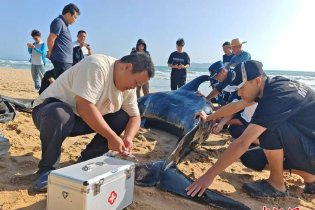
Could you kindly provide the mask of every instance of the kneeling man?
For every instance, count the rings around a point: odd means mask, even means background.
[[[61,153],[61,146],[66,137],[82,135],[92,133],[97,133],[81,154],[79,161],[83,161],[100,156],[110,150],[118,151],[122,155],[128,155],[132,149],[132,141],[140,126],[140,117],[137,104],[136,87],[146,84],[150,78],[154,76],[154,66],[150,57],[143,53],[139,53],[125,56],[118,60],[112,57],[104,55],[91,55],[65,72],[38,97],[34,102],[34,107],[32,115],[35,126],[39,129],[42,148],[42,157],[39,163],[38,177],[33,188],[38,191],[45,191],[47,188],[47,181],[50,171],[55,169],[59,161]],[[120,134],[125,130],[123,139],[120,138]]]

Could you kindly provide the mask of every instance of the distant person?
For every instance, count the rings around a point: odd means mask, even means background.
[[[248,103],[258,102],[256,109],[248,127],[240,137],[232,142],[216,162],[210,169],[187,188],[187,194],[193,197],[196,195],[201,196],[213,181],[216,176],[242,156],[242,163],[248,167],[258,171],[265,169],[270,171],[269,178],[248,183],[243,185],[243,190],[252,196],[257,197],[284,197],[288,195],[284,181],[284,177],[283,173],[284,169],[288,170],[292,173],[297,174],[304,180],[304,193],[311,194],[315,194],[315,125],[314,121],[315,115],[315,92],[309,87],[301,83],[279,76],[271,78],[266,76],[262,68],[262,62],[250,60],[237,65],[235,69],[236,76],[231,85],[238,89],[238,95]],[[248,150],[249,146],[259,138],[260,147]],[[208,121],[208,116],[204,113],[199,113],[201,119]]]
[[[32,116],[34,123],[39,130],[42,149],[42,155],[39,164],[38,177],[33,188],[37,191],[45,191],[47,188],[48,174],[57,167],[61,153],[61,146],[66,137],[83,135],[91,133],[96,133],[91,141],[81,153],[78,161],[85,161],[102,155],[110,150],[116,151],[123,155],[127,155],[132,153],[133,140],[140,126],[140,118],[136,95],[136,87],[145,83],[154,76],[154,66],[150,57],[143,53],[138,53],[125,56],[118,60],[110,56],[95,54],[87,57],[65,72],[41,94],[34,101],[34,108],[32,112]],[[122,137],[119,136],[125,131]]]
[[[73,45],[70,31],[68,26],[74,23],[80,13],[79,8],[75,4],[71,3],[66,5],[63,10],[61,15],[53,20],[50,26],[50,33],[47,40],[48,48],[49,50],[47,56],[51,61],[54,67],[54,75],[56,79],[64,72],[72,66],[73,60]]]
[[[233,55],[233,56],[230,61],[230,62],[227,67],[232,69],[236,67],[235,66],[242,62],[246,61],[251,60],[251,56],[250,53],[246,52],[247,51],[242,50],[242,46],[244,43],[248,43],[245,41],[241,42],[238,38],[231,40],[231,45],[230,45],[232,49]]]
[[[36,30],[31,31],[31,35],[35,42],[33,43],[27,43],[28,51],[30,53],[31,57],[30,62],[31,60],[31,72],[35,87],[35,90],[39,90],[41,86],[41,81],[45,72],[44,67],[46,64],[47,45],[42,40],[40,31]]]
[[[136,53],[136,49],[137,48],[133,47],[130,53],[131,54]]]
[[[73,45],[74,46],[73,51],[73,65],[74,65],[83,59],[83,58],[88,56],[92,54],[92,50],[91,46],[87,43],[85,42],[86,40],[86,32],[83,30],[79,30],[77,36],[77,41],[74,42]]]
[[[137,41],[136,48],[132,49],[131,54],[136,53],[144,53],[148,55],[149,57],[150,55],[149,51],[147,51],[147,46],[144,40],[142,39],[140,39]],[[144,95],[150,94],[149,93],[149,84],[147,81],[147,83],[141,86],[138,86],[137,88],[136,95],[137,93],[137,97],[138,99],[141,95],[140,93],[142,88],[143,94]]]
[[[172,68],[170,80],[171,80],[171,90],[176,90],[182,86],[185,85],[186,81],[187,74],[186,69],[189,68],[190,64],[190,59],[189,55],[185,52],[184,53],[183,48],[185,44],[185,42],[183,38],[179,38],[176,42],[176,48],[177,50],[171,53],[168,60],[168,66]]]
[[[222,47],[225,54],[223,56],[223,63],[226,67],[230,62],[230,61],[234,54],[233,54],[231,49],[230,42],[227,41],[223,43]]]

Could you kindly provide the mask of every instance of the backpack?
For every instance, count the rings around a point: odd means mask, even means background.
[[[0,98],[0,123],[4,123],[10,121],[14,119],[16,115],[16,112],[14,107],[11,103],[7,101],[2,98]]]

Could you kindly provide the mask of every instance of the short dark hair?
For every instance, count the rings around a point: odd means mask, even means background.
[[[39,31],[35,29],[31,32],[31,36],[33,36],[31,37],[38,36],[40,37],[41,35],[40,31]]]
[[[79,30],[77,34],[77,36],[81,33],[85,33],[86,35],[86,31],[82,30]]]
[[[119,60],[123,63],[131,63],[133,67],[132,72],[133,73],[137,73],[145,71],[149,72],[148,73],[149,78],[155,77],[154,76],[155,72],[154,65],[151,58],[146,53],[138,52],[130,55],[126,55]]]
[[[184,46],[185,44],[185,42],[183,38],[179,38],[176,42],[176,45],[180,46]]]
[[[229,44],[231,43],[227,41],[223,43],[222,47],[227,46],[229,46],[229,48],[231,44]]]
[[[80,11],[79,9],[75,4],[71,3],[67,5],[63,8],[62,15],[64,15],[69,12],[71,15],[72,17],[75,13],[76,11],[78,15],[80,15]]]

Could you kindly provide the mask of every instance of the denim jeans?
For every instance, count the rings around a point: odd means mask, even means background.
[[[33,65],[32,63],[31,68],[31,72],[34,83],[35,89],[38,90],[40,89],[41,85],[41,81],[43,77],[45,72],[44,67],[43,65]]]

